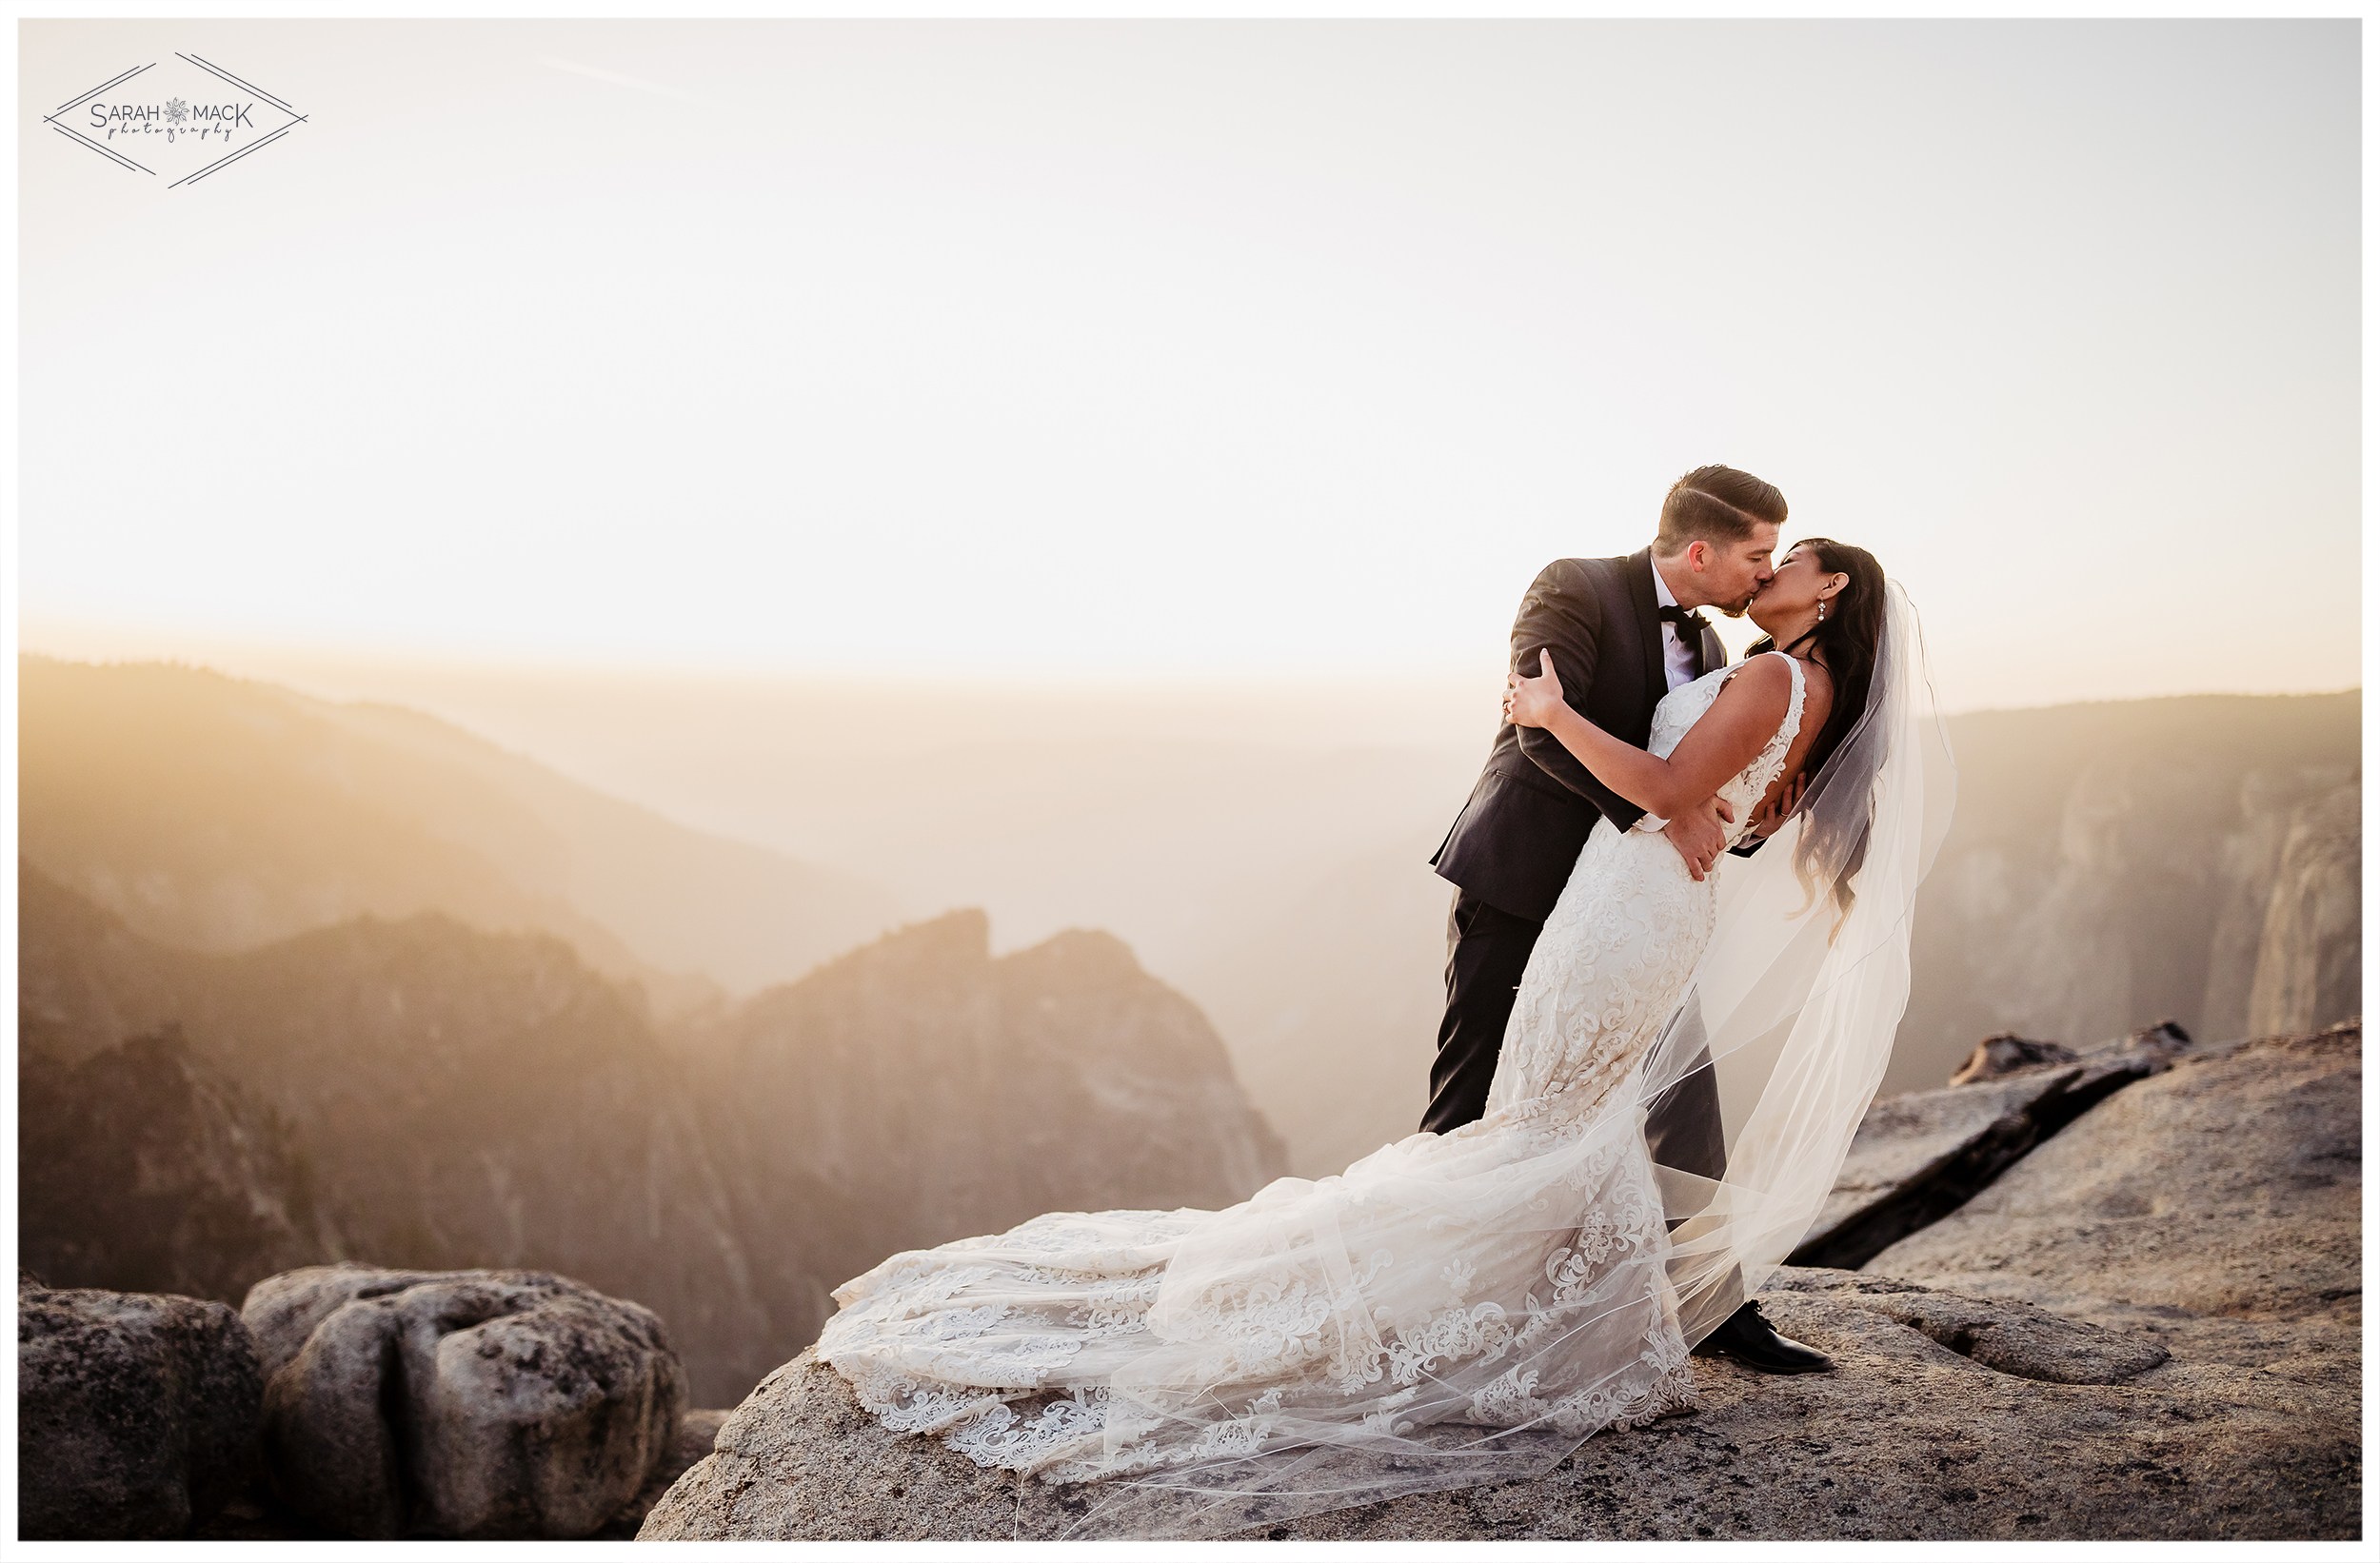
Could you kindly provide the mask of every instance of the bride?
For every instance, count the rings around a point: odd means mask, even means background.
[[[1814,538],[1792,549],[1748,611],[1769,637],[1747,658],[1668,693],[1642,751],[1601,732],[1563,702],[1557,666],[1510,683],[1511,720],[1546,728],[1606,785],[1650,812],[1633,830],[1597,822],[1527,964],[1483,1118],[1447,1133],[1410,1135],[1321,1179],[1280,1177],[1231,1209],[1045,1214],[1008,1232],[896,1255],[843,1286],[816,1349],[887,1429],[933,1435],[978,1464],[1095,1488],[1075,1534],[1213,1535],[1412,1493],[1541,1474],[1597,1430],[1629,1428],[1694,1403],[1689,1350],[1757,1289],[1815,1217],[1882,1074],[1907,994],[1910,907],[1946,825],[1952,767],[1932,706],[1914,610],[1865,550]],[[1657,1163],[1642,1134],[1647,1105],[1696,1070],[1712,1070],[1727,1122],[1728,1162],[1716,1179]],[[1716,794],[1732,805],[1738,838],[1757,821],[1775,827],[1762,848],[1697,882],[1659,833],[1667,815]]]

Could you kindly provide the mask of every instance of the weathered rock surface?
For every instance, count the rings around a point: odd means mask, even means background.
[[[688,1469],[714,1452],[717,1436],[725,1420],[733,1414],[731,1409],[688,1409],[681,1421],[677,1439],[667,1456],[655,1469],[635,1496],[596,1533],[594,1540],[633,1540],[648,1513]]]
[[[1958,1086],[1998,1078],[2017,1071],[2041,1065],[2072,1062],[2078,1057],[2073,1049],[2058,1042],[2030,1039],[2004,1032],[1981,1040],[1966,1062],[1950,1077],[1949,1085]]]
[[[1856,1268],[1897,1240],[1956,1209],[2040,1142],[2124,1085],[2167,1068],[2191,1044],[2188,1036],[2169,1021],[2079,1055],[2058,1044],[2000,1036],[1981,1043],[1951,1087],[1881,1098],[1865,1115],[1830,1197],[1791,1259],[1794,1264]]]
[[[2182,1358],[2226,1362],[2276,1389],[2286,1380],[2342,1400],[2351,1418],[2360,1366],[2361,1248],[2361,1027],[2349,1024],[2313,1037],[2267,1039],[2186,1057],[2169,1072],[2123,1090],[2036,1150],[1954,1214],[1878,1254],[1869,1272],[2027,1302],[2096,1322],[2155,1333]]]
[[[1302,1539],[1672,1538],[1857,1539],[2347,1538],[2360,1527],[2358,1163],[2360,1067],[2353,1032],[2184,1056],[2169,1035],[2129,1039],[2097,1062],[2043,1065],[2026,1090],[2120,1063],[2127,1083],[2010,1168],[1958,1211],[1889,1250],[1865,1272],[1787,1268],[1761,1299],[1778,1328],[1833,1355],[1836,1372],[1780,1378],[1697,1357],[1701,1408],[1631,1433],[1597,1434],[1547,1476],[1317,1515],[1264,1533]],[[854,1402],[840,1377],[806,1353],[771,1375],[721,1429],[716,1447],[653,1507],[640,1538],[1046,1538],[1061,1534],[1085,1507],[1083,1494],[978,1469],[931,1439],[885,1432]],[[2163,1055],[2159,1073],[2133,1073],[2143,1055]],[[2025,1074],[1964,1090],[1995,1095]]]
[[[239,1316],[221,1303],[178,1296],[44,1288],[28,1277],[20,1281],[18,1378],[20,1537],[27,1539],[179,1537],[221,1509],[254,1472],[262,1379],[255,1347]]]
[[[674,1446],[632,1499],[587,1540],[631,1540],[653,1505],[686,1470],[712,1452],[717,1433],[731,1412],[725,1409],[690,1409],[684,1414]],[[213,1520],[194,1530],[193,1539],[234,1541],[337,1540],[322,1528],[274,1504],[267,1494],[253,1488],[232,1500]]]
[[[2045,1382],[2073,1384],[2118,1384],[2165,1362],[2171,1353],[2152,1336],[2117,1333],[2056,1315],[2022,1302],[1941,1292],[1908,1282],[1837,1270],[1787,1268],[1773,1277],[1770,1292],[1821,1297],[1864,1308],[1914,1330],[1946,1348],[2003,1374]]]
[[[2041,1147],[1954,1215],[1880,1253],[1867,1270],[1999,1298],[2025,1300],[2075,1318],[2151,1335],[2167,1343],[2173,1360],[2141,1383],[2212,1401],[2241,1426],[2271,1416],[2291,1428],[2291,1470],[2330,1474],[2320,1482],[2279,1481],[2267,1506],[2272,1534],[2354,1534],[2360,1490],[2361,1276],[2361,1032],[2351,1023],[2315,1036],[2259,1039],[2185,1058],[2170,1072],[2124,1090]],[[2209,1480],[2194,1465],[2174,1467],[2177,1481]]]
[[[2036,1309],[1829,1271],[1785,1271],[1762,1301],[1779,1328],[1837,1356],[1837,1373],[1780,1379],[1697,1358],[1704,1408],[1633,1433],[1597,1435],[1542,1480],[1419,1496],[1276,1527],[1272,1534],[1301,1539],[2079,1536],[2133,1533],[2150,1500],[2165,1501],[2137,1440],[2211,1414],[2204,1402],[2134,1395],[2118,1387],[2164,1360],[2155,1339],[2059,1318]],[[838,1375],[806,1353],[767,1379],[721,1430],[716,1452],[681,1479],[648,1515],[639,1539],[806,1539],[1053,1538],[1084,1509],[1082,1494],[978,1469],[931,1440],[885,1432],[852,1400]],[[2224,1506],[2248,1506],[2267,1474],[2232,1465],[2220,1488],[2192,1492],[2194,1533],[2221,1533]],[[2226,1428],[2215,1442],[2285,1447],[2288,1430],[2270,1416],[2260,1429]]]
[[[273,1492],[281,1505],[335,1533],[363,1537],[578,1537],[592,1534],[628,1504],[676,1448],[685,1402],[684,1375],[659,1319],[646,1310],[550,1274],[506,1271],[423,1274],[343,1264],[290,1272],[257,1284],[243,1309],[265,1366],[264,1453]]]

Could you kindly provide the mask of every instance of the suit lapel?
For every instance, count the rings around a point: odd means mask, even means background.
[[[1631,597],[1636,612],[1642,648],[1646,693],[1650,704],[1656,704],[1668,692],[1664,653],[1650,546],[1627,557],[1626,569]]]
[[[1712,629],[1706,626],[1699,636],[1696,649],[1697,678],[1726,663],[1726,655],[1724,647]]]

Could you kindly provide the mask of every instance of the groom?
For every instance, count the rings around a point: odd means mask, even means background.
[[[1681,477],[1665,497],[1654,544],[1625,558],[1557,560],[1537,574],[1512,626],[1512,663],[1525,677],[1538,675],[1540,648],[1555,648],[1568,703],[1606,731],[1640,747],[1648,743],[1653,708],[1667,692],[1725,663],[1725,651],[1697,608],[1739,615],[1769,578],[1787,503],[1775,486],[1728,465],[1705,465]],[[1422,1131],[1443,1133],[1482,1117],[1504,1032],[1531,951],[1599,815],[1625,831],[1645,814],[1597,781],[1546,729],[1501,727],[1481,776],[1431,863],[1458,888],[1449,917],[1448,995]],[[1717,1179],[1726,1166],[1723,1132],[1713,1072],[1698,1068],[1663,1095],[1649,1116],[1645,1133],[1657,1161]],[[1825,1355],[1779,1335],[1748,1300],[1695,1349],[1774,1373],[1810,1372],[1832,1366]],[[1728,806],[1715,798],[1671,821],[1664,832],[1697,881],[1707,876],[1723,847]]]

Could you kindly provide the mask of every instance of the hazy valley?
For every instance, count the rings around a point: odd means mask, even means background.
[[[1285,1138],[1295,1171],[1326,1174],[1418,1121],[1440,1006],[1448,888],[1426,864],[1469,788],[1492,734],[1492,693],[1420,682],[1255,692],[1152,687],[1038,692],[665,677],[608,678],[344,666],[288,670],[327,693],[407,702],[671,817],[880,885],[909,918],[982,906],[1002,948],[1079,925],[1110,931],[1212,1019],[1251,1095]],[[2260,971],[2271,1002],[2254,1029],[2275,1032],[2323,1025],[2358,1010],[2360,695],[2210,696],[1964,714],[1948,719],[1962,787],[1952,836],[1918,907],[1913,993],[1887,1091],[1938,1085],[1979,1036],[2005,1029],[2081,1043],[2169,1018],[2204,1036],[2243,1033]]]
[[[950,721],[921,728],[901,693],[625,684],[604,699],[495,678],[417,691],[423,710],[341,701],[184,666],[25,661],[22,677],[21,1164],[25,1261],[51,1281],[228,1297],[275,1270],[344,1254],[388,1265],[551,1267],[656,1309],[679,1337],[702,1404],[726,1404],[812,1336],[834,1284],[897,1249],[998,1228],[1047,1208],[1228,1203],[1285,1168],[1317,1175],[1412,1128],[1438,1018],[1447,888],[1426,866],[1487,742],[1468,696],[1430,688],[1245,705],[1181,694],[961,701]],[[1939,1084],[1982,1034],[2006,1028],[2081,1044],[2171,1017],[2200,1036],[2310,1030],[2359,1011],[2357,697],[2196,698],[1955,717],[1961,811],[1918,913],[1915,985],[1887,1092]]]

